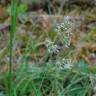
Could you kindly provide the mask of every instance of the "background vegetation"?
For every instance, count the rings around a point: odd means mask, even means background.
[[[95,85],[96,79],[96,24],[96,0],[72,0],[74,1],[68,0],[28,0],[26,3],[26,0],[1,0],[0,3],[0,96],[95,96],[96,94],[96,83]]]

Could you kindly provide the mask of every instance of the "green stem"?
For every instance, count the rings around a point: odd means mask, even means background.
[[[9,65],[9,69],[8,67],[9,71],[8,70],[9,74],[8,77],[9,81],[8,79],[9,84],[9,88],[8,86],[9,90],[8,93],[9,91],[9,96],[12,96],[12,88],[13,90],[12,85],[12,76],[13,78],[12,74],[13,72],[12,73],[13,68],[12,67],[13,63],[12,65],[13,61],[12,63],[13,57],[13,44],[14,34],[16,30],[16,24],[17,10],[17,0],[11,0],[11,25],[10,38],[10,45],[9,52],[10,56]]]

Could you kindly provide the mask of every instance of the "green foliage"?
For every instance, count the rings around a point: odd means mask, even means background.
[[[18,5],[17,9],[17,13],[18,15],[26,13],[27,9],[27,5],[25,4],[21,4],[19,5]],[[11,10],[11,6],[9,6],[7,11],[10,16],[12,15]]]
[[[47,96],[51,94],[53,94],[52,96],[83,96],[91,96],[87,94],[91,94],[92,86],[89,79],[90,75],[83,74],[78,71],[77,69],[67,70],[59,70],[58,67],[51,63],[47,63],[42,66],[40,66],[37,64],[28,65],[27,59],[23,59],[26,57],[23,57],[22,60],[27,63],[23,63],[19,65],[15,73],[14,74],[15,77],[13,83],[14,90],[12,92],[14,95],[11,96],[29,96],[31,95],[36,96],[40,96],[44,95]],[[2,77],[2,83],[8,83],[3,81],[6,81],[4,80],[3,80],[6,76],[6,75]],[[29,66],[26,66],[27,65]]]
[[[78,64],[77,63],[76,68],[78,68],[78,71],[85,73],[87,73],[89,69],[89,67],[87,63],[82,60],[80,60]]]
[[[26,4],[21,4],[19,5],[18,5],[17,9],[17,13],[16,13],[18,17],[19,20],[23,23],[25,23],[26,22],[28,18],[27,17],[27,12],[26,14],[27,9],[28,9]],[[11,10],[11,6],[9,6],[7,11],[10,16],[12,16]]]

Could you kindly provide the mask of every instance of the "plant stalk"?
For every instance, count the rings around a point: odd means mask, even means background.
[[[9,95],[7,96],[13,96],[12,93],[13,87],[12,82],[13,74],[12,76],[13,72],[13,61],[12,63],[13,59],[13,44],[14,38],[14,34],[16,30],[16,25],[17,11],[17,0],[11,0],[11,25],[10,36],[10,40],[9,53],[9,58],[10,56],[9,61],[9,66],[8,70],[9,68],[8,73],[8,79],[9,85],[8,83],[9,87],[8,88],[9,92],[8,90]]]

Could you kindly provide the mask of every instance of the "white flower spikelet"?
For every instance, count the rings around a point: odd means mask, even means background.
[[[45,45],[47,48],[49,53],[58,53],[59,52],[58,47],[58,46],[54,44],[55,43],[50,40],[50,39],[46,39],[45,41]]]
[[[62,23],[58,24],[57,23],[56,29],[56,33],[57,31],[59,38],[60,36],[61,41],[63,41],[64,46],[69,47],[71,42],[71,38],[72,34],[73,24],[70,19],[72,18],[70,16],[66,16],[65,15],[64,20]]]
[[[62,61],[63,65],[64,63],[64,68],[67,69],[71,69],[72,65],[72,60],[70,59],[65,59],[65,57]]]
[[[59,69],[63,70],[64,69],[71,69],[73,65],[72,64],[72,59],[67,59],[63,58],[62,60],[56,61],[56,65]]]

